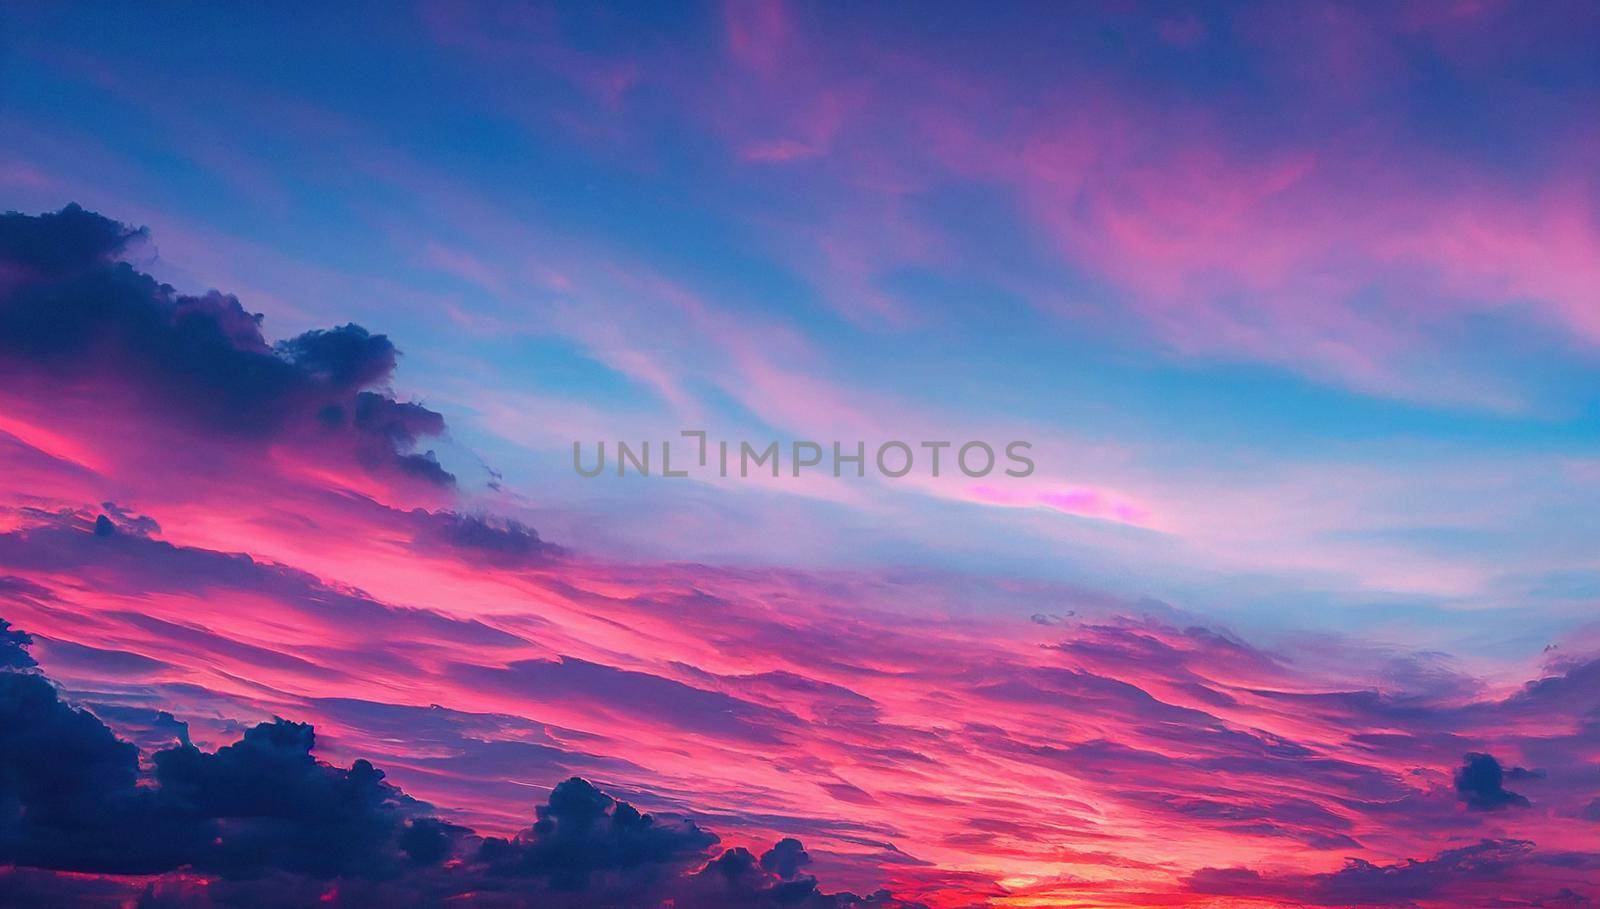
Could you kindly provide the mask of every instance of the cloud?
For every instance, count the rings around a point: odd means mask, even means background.
[[[1146,618],[1032,624],[1032,602],[1008,624],[915,620],[875,610],[885,581],[703,566],[617,566],[570,558],[522,571],[533,532],[489,538],[511,548],[510,571],[485,561],[463,572],[447,534],[480,527],[426,511],[373,510],[378,566],[408,572],[390,591],[422,591],[437,572],[456,581],[438,589],[496,604],[508,596],[538,599],[540,612],[464,614],[454,596],[433,610],[405,609],[281,564],[121,531],[97,537],[90,510],[11,514],[18,528],[0,535],[0,590],[42,635],[41,661],[56,672],[55,642],[67,637],[94,652],[62,648],[60,664],[91,704],[161,707],[196,724],[192,752],[169,748],[172,732],[129,733],[148,719],[101,715],[156,753],[233,754],[231,747],[306,764],[314,753],[292,728],[216,726],[213,717],[293,713],[316,722],[343,761],[370,754],[418,797],[458,809],[459,830],[404,820],[353,854],[368,883],[405,880],[421,894],[470,889],[512,897],[535,887],[580,906],[579,894],[673,891],[682,906],[776,899],[786,880],[848,871],[850,884],[953,900],[993,885],[958,875],[985,859],[1104,867],[1098,852],[1145,864],[1176,901],[1191,871],[1226,855],[1279,886],[1282,874],[1250,857],[1298,847],[1323,867],[1349,854],[1382,869],[1448,836],[1538,841],[1540,849],[1502,889],[1529,898],[1587,882],[1593,870],[1547,864],[1553,850],[1578,846],[1565,820],[1593,798],[1590,663],[1575,659],[1505,696],[1471,684],[1364,688],[1342,655],[1327,676],[1298,650],[1264,651],[1222,631]],[[536,823],[515,837],[530,780],[595,777],[632,803],[694,813],[694,829],[659,810],[644,839],[675,830],[679,859],[623,864],[616,855],[668,856],[613,830],[622,801],[551,798],[549,835]],[[1453,779],[1467,740],[1544,768],[1538,803],[1520,811],[1464,812]],[[217,892],[244,892],[275,873],[314,877],[311,859],[287,851],[258,868],[225,850],[183,846]],[[738,853],[703,873],[715,850],[690,847],[709,828],[751,851],[755,868]],[[270,841],[241,824],[246,852],[271,853]],[[590,867],[548,859],[579,842]],[[1530,772],[1506,767],[1499,788],[1521,789]],[[894,580],[897,598],[927,589],[905,574]],[[756,849],[787,832],[814,845]],[[447,552],[449,560],[416,559],[417,548]],[[337,874],[341,894],[356,894],[350,874]],[[580,869],[563,881],[554,866]]]
[[[131,880],[141,907],[218,906],[289,906],[338,905],[588,906],[654,906],[673,899],[686,906],[913,906],[880,894],[862,900],[851,894],[824,894],[799,870],[810,861],[798,840],[782,840],[759,861],[741,848],[708,858],[719,837],[685,819],[647,814],[576,776],[555,786],[530,828],[511,838],[479,837],[469,828],[445,820],[386,780],[384,772],[360,758],[345,769],[316,759],[313,727],[280,719],[250,727],[238,741],[208,753],[185,741],[152,754],[153,773],[144,781],[137,750],[91,713],[69,705],[27,658],[28,637],[0,620],[0,650],[8,668],[0,671],[0,866],[0,882],[41,903],[114,904],[128,892],[92,887],[81,874],[55,878],[24,869],[161,877]]]
[[[794,879],[803,867],[810,864],[811,860],[800,842],[793,838],[783,838],[768,851],[761,856],[760,864],[762,869],[783,879]]]
[[[1483,753],[1468,753],[1453,777],[1457,797],[1473,811],[1494,811],[1512,807],[1529,807],[1531,802],[1525,797],[1504,787],[1504,781],[1507,775],[1498,760],[1491,755]],[[1530,775],[1528,771],[1513,767],[1512,776]]]
[[[35,701],[101,809],[93,818],[69,803],[10,818],[7,843],[39,865],[157,873],[147,905],[430,904],[469,893],[488,903],[573,907],[672,898],[679,907],[886,904],[822,891],[810,875],[957,903],[999,892],[992,868],[1057,868],[1079,897],[1110,877],[1126,891],[1138,874],[1155,893],[1138,905],[1196,902],[1186,883],[1196,867],[1238,865],[1196,880],[1249,884],[1283,902],[1334,898],[1349,888],[1448,893],[1498,852],[1406,862],[1465,841],[1539,842],[1496,886],[1529,902],[1591,882],[1576,815],[1592,800],[1596,661],[1567,660],[1507,697],[1465,674],[1324,639],[1266,650],[1168,609],[1059,587],[905,571],[832,573],[567,558],[529,526],[488,513],[396,504],[358,479],[443,471],[419,446],[445,429],[442,416],[383,390],[398,355],[388,339],[351,324],[268,345],[257,318],[223,295],[183,299],[114,259],[138,234],[79,215],[87,239],[5,273],[0,305],[24,341],[0,340],[6,463],[26,471],[0,515],[0,601],[41,639],[36,654],[93,718],[33,682],[7,682]],[[1523,810],[1463,811],[1462,802],[1514,807],[1526,770],[1456,781],[1467,748],[1515,755],[1549,774]],[[572,776],[524,828],[531,791]],[[1296,876],[1268,864],[1291,848],[1306,857]],[[48,218],[4,222],[20,237]],[[0,650],[23,670],[22,640]],[[45,782],[42,792],[70,795],[73,782]],[[39,892],[34,874],[9,877]]]
[[[46,678],[32,671],[0,672],[0,829],[0,860],[35,867],[88,872],[153,873],[185,866],[233,877],[281,870],[318,877],[393,875],[417,834],[409,834],[409,820],[427,809],[385,782],[382,773],[363,760],[344,770],[313,759],[311,727],[280,721],[255,726],[238,742],[208,754],[186,743],[153,754],[154,786],[142,786],[137,747],[119,738],[94,715],[64,703]]]
[[[547,804],[536,808],[537,819],[531,828],[509,840],[485,839],[478,855],[493,875],[531,876],[543,879],[553,890],[630,889],[655,883],[659,878],[703,859],[704,852],[719,841],[717,837],[687,821],[663,822],[609,796],[581,778],[572,778],[554,787]]]
[[[577,703],[597,703],[649,723],[666,723],[688,732],[763,745],[778,743],[783,730],[796,724],[785,711],[764,707],[721,692],[702,689],[651,673],[626,670],[573,657],[554,660],[522,660],[501,669],[464,665],[452,669],[457,680],[480,687],[515,693],[536,692],[544,699],[562,698]]]
[[[690,909],[716,909],[724,907],[823,909],[856,906],[906,907],[913,905],[898,901],[886,892],[879,892],[862,899],[850,894],[827,894],[820,891],[814,878],[801,875],[785,875],[772,871],[767,859],[779,850],[789,853],[799,848],[798,840],[786,839],[763,855],[760,862],[749,850],[741,847],[728,850],[689,877],[687,884],[676,896],[674,905]]]
[[[1508,879],[1519,866],[1533,860],[1533,843],[1517,840],[1485,840],[1475,845],[1443,851],[1432,858],[1381,865],[1353,858],[1339,871],[1321,874],[1264,875],[1247,869],[1200,869],[1189,878],[1189,888],[1198,893],[1279,900],[1318,906],[1414,905],[1417,901],[1460,896],[1477,905],[1502,893],[1494,884]]]
[[[58,278],[87,270],[121,253],[132,242],[147,235],[143,229],[132,229],[71,204],[59,212],[43,214],[34,219],[12,213],[0,218],[0,260],[6,264],[6,280],[13,283],[40,278]]]
[[[137,748],[121,740],[93,715],[63,703],[48,680],[34,671],[0,670],[0,861],[71,871],[82,868],[123,873],[149,872],[175,866],[174,837],[164,837],[150,795],[135,788],[139,772]],[[9,665],[20,665],[14,655]]]
[[[512,567],[543,564],[563,551],[560,547],[541,539],[537,531],[518,521],[489,515],[470,515],[447,511],[433,511],[415,509],[410,513],[415,523],[414,545],[421,551],[445,550],[471,562],[481,562],[502,567]]]
[[[32,644],[32,638],[24,632],[12,629],[9,622],[0,618],[0,669],[25,669],[35,666],[36,662],[27,651],[27,647]]]
[[[284,359],[334,388],[346,391],[354,391],[386,380],[396,367],[398,352],[385,335],[371,335],[365,328],[351,323],[342,327],[326,330],[312,330],[273,346],[275,352]]]
[[[383,877],[395,874],[402,854],[409,855],[402,840],[410,818],[424,814],[427,808],[385,782],[383,773],[364,760],[356,760],[347,771],[321,762],[311,755],[315,735],[309,725],[279,720],[249,728],[241,740],[209,754],[189,744],[158,752],[153,757],[161,805],[178,818],[192,819],[201,829],[216,834],[190,853],[188,865],[234,877],[275,869],[321,877],[356,876]]]
[[[235,440],[292,442],[308,449],[343,448],[363,469],[379,475],[388,472],[448,487],[455,480],[430,454],[413,451],[420,439],[444,433],[443,416],[417,403],[397,401],[381,389],[394,370],[398,354],[390,340],[356,325],[312,331],[271,346],[261,333],[262,316],[245,310],[237,298],[214,291],[200,296],[183,295],[116,258],[143,234],[72,204],[58,213],[32,216],[11,212],[0,216],[0,370],[9,380],[89,393],[87,404],[105,407],[101,419],[117,421],[116,403],[168,415],[195,429]]]
[[[327,584],[308,572],[243,554],[218,552],[115,531],[115,524],[100,514],[91,520],[83,513],[35,515],[36,522],[9,533],[0,533],[0,564],[19,571],[47,574],[70,573],[96,582],[100,592],[144,599],[164,594],[248,595],[257,600],[268,598],[282,604],[293,621],[322,629],[330,644],[335,633],[372,635],[378,627],[405,638],[414,646],[428,640],[447,640],[477,647],[504,647],[522,644],[522,639],[478,621],[448,617],[430,610],[397,608],[377,601],[360,590]],[[194,633],[221,643],[229,639],[210,629],[193,626]],[[147,610],[140,614],[138,621],[159,621]],[[187,614],[171,616],[188,624]]]

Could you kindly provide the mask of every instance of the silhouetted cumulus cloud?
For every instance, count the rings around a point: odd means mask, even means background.
[[[391,877],[406,851],[400,840],[409,819],[427,809],[384,781],[384,774],[362,759],[345,771],[313,759],[314,732],[309,725],[278,720],[248,729],[241,740],[208,754],[190,745],[155,753],[155,778],[163,801],[177,816],[196,820],[208,833],[216,833],[191,856],[193,866],[233,877],[280,869],[320,877],[357,876]]]
[[[280,356],[334,388],[353,391],[384,380],[392,373],[397,363],[397,351],[385,335],[371,335],[366,329],[353,323],[327,330],[310,330],[297,337],[277,344],[274,349]]]
[[[272,347],[261,334],[261,315],[247,312],[235,297],[217,292],[196,296],[180,294],[117,258],[145,234],[74,205],[37,217],[12,212],[0,216],[0,366],[6,379],[92,389],[112,404],[132,394],[140,407],[169,413],[198,429],[237,438],[295,439],[309,445],[337,444],[371,472],[389,471],[445,486],[455,481],[430,453],[412,450],[420,440],[445,431],[443,416],[419,404],[395,400],[381,389],[395,369],[398,353],[389,339],[353,324],[305,333]]]
[[[158,871],[177,866],[185,855],[178,841],[191,845],[199,829],[183,823],[170,830],[152,792],[136,788],[139,773],[137,748],[117,738],[97,717],[62,703],[50,681],[35,672],[14,668],[0,672],[0,862],[56,869],[132,873]],[[25,666],[17,655],[20,645],[14,636],[4,643],[7,666]]]
[[[784,838],[777,843],[761,857],[760,864],[763,869],[784,879],[792,879],[798,876],[802,870],[811,860],[799,840],[792,838]]]
[[[630,891],[658,884],[659,880],[704,857],[705,851],[718,842],[718,838],[688,821],[663,822],[607,795],[583,779],[573,778],[556,785],[547,804],[536,808],[537,820],[530,829],[511,839],[489,838],[483,841],[477,857],[493,876],[529,876],[543,880],[550,889],[561,892],[584,892],[598,889],[610,892]]]
[[[848,894],[825,894],[818,889],[816,879],[799,871],[810,860],[799,841],[785,837],[758,859],[748,849],[731,848],[691,876],[675,902],[675,909],[712,909],[725,906],[818,909],[853,906],[891,906],[902,905],[884,890],[863,898]]]
[[[574,776],[556,786],[528,829],[511,838],[485,837],[434,815],[431,806],[407,796],[365,759],[343,769],[315,759],[313,727],[280,719],[250,727],[239,741],[208,753],[186,742],[153,753],[148,774],[140,768],[138,751],[91,713],[69,705],[28,656],[29,636],[0,619],[0,788],[0,865],[19,866],[0,875],[10,905],[124,906],[136,894],[138,907],[397,906],[567,906],[792,907],[826,909],[855,906],[913,907],[882,892],[867,897],[825,893],[801,870],[810,860],[798,840],[783,839],[758,860],[742,847],[711,856],[719,838],[686,819],[651,816]],[[119,888],[95,875],[130,875]]]

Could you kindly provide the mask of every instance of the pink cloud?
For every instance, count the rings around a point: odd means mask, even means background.
[[[987,484],[976,484],[966,487],[965,493],[972,501],[1007,507],[1044,507],[1076,516],[1104,519],[1137,526],[1152,527],[1151,517],[1145,508],[1134,504],[1121,494],[1097,489],[1046,487],[1031,483],[1021,488],[1004,487]]]

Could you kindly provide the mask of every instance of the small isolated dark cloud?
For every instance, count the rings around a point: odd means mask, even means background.
[[[799,840],[783,839],[758,860],[742,847],[711,856],[719,838],[687,819],[647,814],[576,776],[556,786],[528,829],[511,838],[483,837],[433,814],[431,807],[408,796],[365,759],[343,768],[315,759],[313,727],[280,719],[248,729],[240,740],[209,753],[191,745],[177,720],[163,713],[162,720],[178,729],[179,744],[152,754],[153,773],[141,770],[138,749],[112,732],[99,717],[65,702],[28,656],[29,636],[0,622],[0,793],[0,889],[13,894],[17,905],[137,905],[142,909],[190,907],[254,907],[347,906],[629,907],[842,909],[855,906],[916,909],[882,892],[867,897],[823,893],[803,870],[810,860]],[[106,875],[144,875],[117,888]]]
[[[1455,771],[1454,782],[1457,796],[1469,809],[1477,811],[1494,811],[1514,807],[1530,807],[1530,802],[1526,797],[1505,788],[1504,783],[1508,775],[1498,760],[1491,755],[1483,753],[1469,753],[1464,756],[1463,765]],[[1536,774],[1521,768],[1513,768],[1509,775],[1515,778],[1536,778]]]
[[[137,406],[181,419],[210,433],[237,440],[294,436],[318,447],[340,444],[370,471],[389,470],[444,486],[455,480],[430,453],[413,450],[421,438],[442,434],[444,418],[420,404],[397,401],[384,390],[399,357],[390,339],[354,324],[314,331],[269,346],[261,331],[262,316],[245,310],[236,297],[214,291],[198,296],[181,294],[117,258],[143,233],[71,204],[59,212],[33,216],[11,212],[0,216],[0,378],[72,384],[112,403],[136,396]]]

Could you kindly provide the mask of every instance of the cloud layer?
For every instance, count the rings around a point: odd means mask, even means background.
[[[40,903],[116,904],[133,894],[152,905],[279,905],[294,900],[428,905],[468,891],[484,904],[732,906],[849,906],[817,885],[947,907],[1092,902],[1099,905],[1461,905],[1506,898],[1553,905],[1595,892],[1597,657],[1577,635],[1520,678],[1477,673],[1438,654],[1325,636],[1260,644],[1166,605],[1055,585],[915,570],[823,572],[626,561],[553,546],[520,519],[501,517],[410,460],[443,418],[384,389],[397,354],[383,337],[351,326],[272,343],[232,297],[176,295],[115,256],[137,233],[69,208],[50,217],[7,216],[0,318],[17,330],[2,347],[0,610],[34,636],[36,657],[66,693],[29,668],[16,632],[0,633],[6,720],[0,727],[8,890]]]
[[[28,636],[0,624],[0,721],[0,806],[0,865],[124,877],[125,896],[138,893],[140,906],[367,905],[380,894],[395,905],[654,905],[676,900],[685,905],[841,907],[865,903],[850,894],[824,895],[800,869],[809,859],[798,841],[784,838],[757,863],[742,847],[708,858],[719,838],[686,821],[653,817],[575,777],[555,786],[531,827],[510,839],[478,837],[465,827],[445,821],[392,785],[370,762],[358,759],[346,770],[315,759],[312,727],[279,719],[248,728],[239,740],[208,753],[186,742],[153,753],[149,785],[140,785],[139,752],[91,714],[62,702],[50,681],[29,667]],[[46,878],[10,868],[0,872],[25,894],[96,904],[116,888],[76,878]],[[906,907],[880,893],[865,904]]]

